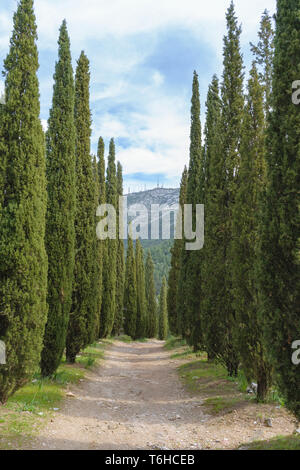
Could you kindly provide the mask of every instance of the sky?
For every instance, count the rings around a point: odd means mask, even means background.
[[[96,153],[98,139],[101,135],[105,139],[107,155],[110,137],[115,137],[117,157],[124,168],[124,193],[154,188],[158,184],[167,187],[178,187],[184,166],[189,160],[190,107],[193,71],[199,74],[202,126],[205,120],[205,104],[208,87],[214,72],[221,78],[223,55],[223,37],[226,32],[225,14],[231,0],[84,0],[34,0],[38,27],[39,71],[41,102],[41,118],[45,129],[52,98],[54,69],[57,58],[57,47],[58,31],[62,21],[66,19],[70,36],[74,71],[81,51],[85,51],[90,60],[91,70],[91,107],[93,120],[92,131],[92,152]],[[273,16],[276,8],[276,0],[235,0],[236,12],[242,27],[241,46],[247,72],[252,60],[249,42],[256,43],[261,15],[266,7]],[[8,51],[13,16],[18,0],[0,0],[0,55],[1,67]]]

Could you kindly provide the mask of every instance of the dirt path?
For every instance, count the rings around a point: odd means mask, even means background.
[[[40,431],[39,436],[30,447],[36,449],[80,449],[103,449],[107,450],[138,449],[190,449],[213,448],[233,448],[240,443],[255,439],[276,435],[276,430],[269,430],[267,435],[257,435],[257,429],[241,425],[239,417],[233,414],[228,422],[222,422],[222,418],[211,417],[204,414],[201,398],[190,396],[183,388],[176,372],[177,362],[170,359],[170,354],[163,349],[163,343],[154,340],[146,343],[137,343],[129,344],[117,342],[106,352],[106,359],[98,369],[89,373],[87,379],[80,385],[71,389],[76,398],[68,398],[47,427]]]

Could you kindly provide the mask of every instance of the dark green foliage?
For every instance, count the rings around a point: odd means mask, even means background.
[[[163,340],[167,339],[168,333],[168,321],[167,300],[167,285],[166,280],[164,277],[163,281],[159,299],[159,333],[158,335],[160,340]]]
[[[130,236],[128,240],[128,245],[126,261],[126,273],[125,277],[124,298],[124,333],[132,338],[136,337],[137,306],[137,294],[136,271],[136,265],[134,249],[133,242]]]
[[[224,62],[223,81],[221,91],[222,100],[221,129],[222,140],[220,152],[225,160],[226,176],[226,190],[223,210],[225,215],[223,230],[223,243],[224,257],[223,262],[225,266],[224,286],[222,302],[222,308],[216,312],[215,321],[220,328],[220,349],[216,351],[226,366],[229,374],[235,374],[239,363],[238,354],[234,346],[233,336],[236,325],[235,312],[233,306],[232,277],[232,259],[234,247],[232,245],[233,213],[238,185],[238,179],[240,163],[240,138],[244,104],[243,87],[243,63],[240,48],[240,42],[241,28],[237,25],[237,20],[232,2],[227,12],[227,35],[224,39]]]
[[[95,253],[94,249],[95,231],[95,188],[90,151],[91,123],[91,116],[89,100],[89,88],[90,80],[89,61],[83,51],[77,63],[75,83],[75,115],[76,137],[76,192],[77,196],[76,203],[75,229],[76,233],[75,251],[75,261],[73,293],[73,299],[67,337],[67,348],[66,352],[68,361],[72,363],[81,349],[92,342],[95,334],[96,308],[96,300],[94,292],[94,259]]]
[[[179,334],[178,319],[177,298],[178,286],[180,271],[180,263],[184,246],[184,242],[182,238],[174,240],[173,248],[171,250],[172,257],[171,260],[171,267],[168,280],[168,294],[167,298],[168,310],[168,319],[170,331],[175,336]],[[179,204],[183,214],[186,195],[187,175],[187,169],[185,166],[182,176],[180,188],[180,195]],[[184,232],[183,219],[178,216],[176,224],[176,230],[179,234],[180,228],[182,236]]]
[[[185,327],[182,330],[183,335],[187,340],[196,350],[200,348],[202,344],[202,331],[200,315],[201,289],[201,270],[202,250],[189,251],[184,248],[182,252],[180,282],[180,288],[178,309],[181,311],[181,325]],[[196,204],[204,204],[204,170],[203,153],[201,141],[200,102],[198,76],[194,71],[191,116],[190,153],[190,158],[187,181],[186,203],[192,205],[193,209],[193,231],[196,227]]]
[[[141,240],[142,246],[145,252],[150,251],[151,255],[154,265],[154,273],[155,291],[157,296],[159,295],[162,283],[163,277],[167,278],[171,265],[171,251],[173,244],[173,240],[150,240],[152,241],[145,240]]]
[[[10,49],[4,64],[6,103],[1,111],[2,128],[1,137],[5,140],[6,146],[0,148],[1,168],[0,183],[2,187],[0,202],[0,338],[6,343],[7,365],[0,365],[0,402],[5,402],[10,395],[27,381],[35,371],[39,363],[47,314],[46,296],[47,290],[47,258],[44,241],[45,233],[45,219],[47,199],[45,171],[45,147],[44,136],[40,120],[39,88],[37,75],[38,61],[36,24],[32,0],[21,0],[15,14]]]
[[[119,230],[117,236],[117,253],[116,276],[116,311],[114,325],[114,334],[120,335],[123,324],[124,290],[125,261],[124,258],[124,244],[123,240],[119,236]],[[117,167],[117,187],[118,197],[123,195],[123,184],[122,167],[119,161]],[[122,211],[118,202],[118,220],[120,220],[120,210],[122,218]],[[117,224],[117,228],[120,226]]]
[[[259,75],[262,85],[264,89],[264,97],[265,111],[266,115],[269,112],[272,87],[272,77],[274,54],[274,31],[272,25],[272,20],[267,10],[265,10],[262,16],[260,27],[259,36],[259,42],[256,46],[251,43],[251,49],[255,56],[256,64],[261,67],[261,71]]]
[[[105,204],[106,200],[106,192],[105,171],[105,157],[104,155],[105,151],[105,147],[104,142],[102,137],[100,137],[98,143],[98,150],[97,154],[98,158],[98,164],[99,186],[99,194],[100,192],[99,200],[100,204]]]
[[[247,104],[245,108],[241,144],[241,165],[239,175],[239,188],[237,193],[235,206],[233,210],[233,256],[232,260],[234,303],[237,324],[236,335],[236,342],[240,355],[244,372],[249,382],[255,380],[258,385],[257,397],[259,401],[265,400],[271,382],[272,368],[271,364],[267,362],[261,329],[258,319],[259,299],[255,266],[258,253],[259,230],[259,203],[261,199],[261,195],[266,183],[265,154],[265,130],[263,88],[260,84],[257,70],[255,63],[251,69],[248,87]]]
[[[158,333],[158,324],[157,305],[155,289],[154,278],[154,268],[153,261],[149,250],[148,253],[145,268],[145,275],[146,297],[146,305],[147,311],[146,315],[147,319],[147,336],[150,338],[155,338]]]
[[[300,339],[300,275],[299,252],[300,226],[299,198],[300,178],[300,155],[299,138],[300,120],[299,105],[292,103],[292,83],[300,78],[300,37],[299,0],[278,0],[277,5],[274,67],[270,118],[267,140],[267,178],[268,182],[263,203],[260,254],[258,258],[260,269],[260,289],[262,301],[260,316],[270,357],[274,366],[280,392],[284,395],[287,406],[300,420],[300,367],[292,363],[292,342]]]
[[[53,100],[46,137],[46,160],[48,203],[46,219],[46,248],[48,256],[48,291],[47,300],[49,308],[44,340],[44,347],[41,359],[41,371],[43,376],[50,376],[55,372],[60,363],[65,346],[68,323],[72,300],[72,288],[74,268],[75,228],[74,229],[76,196],[75,171],[75,135],[74,112],[74,82],[69,39],[65,20],[60,28],[59,47],[59,59],[56,65],[54,80]]]
[[[115,318],[116,304],[116,273],[117,251],[118,244],[116,239],[107,239],[106,242],[107,255],[104,259],[103,272],[103,295],[101,315],[100,336],[105,337],[110,336],[112,332]],[[111,139],[110,143],[108,160],[106,182],[106,204],[112,205],[115,209],[117,211],[118,194],[115,155],[115,147],[114,140]]]
[[[202,266],[203,292],[202,313],[205,327],[204,336],[205,348],[210,358],[218,356],[222,351],[223,332],[221,319],[223,306],[223,299],[226,294],[224,287],[225,268],[226,264],[224,245],[226,240],[224,236],[226,192],[226,174],[224,160],[224,155],[220,152],[221,142],[221,101],[219,95],[219,84],[218,79],[215,75],[209,87],[206,105],[205,146],[205,172],[206,176],[205,187],[205,226],[204,259]]]
[[[146,334],[146,303],[145,280],[144,257],[143,251],[140,240],[137,238],[136,245],[136,270],[137,292],[137,314],[136,335],[135,333],[136,338],[144,338]]]

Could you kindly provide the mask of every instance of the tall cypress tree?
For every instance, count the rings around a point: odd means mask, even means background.
[[[267,361],[260,324],[258,319],[259,303],[259,298],[256,279],[257,279],[255,267],[258,252],[259,222],[259,205],[262,191],[266,183],[265,148],[264,144],[265,138],[264,105],[264,89],[260,84],[256,66],[253,64],[248,85],[248,95],[244,116],[241,145],[241,165],[239,175],[239,187],[236,198],[236,202],[233,212],[233,280],[234,302],[237,323],[236,338],[238,349],[241,357],[243,368],[249,381],[256,379],[258,386],[257,397],[260,401],[265,399],[271,382],[272,365]]]
[[[143,249],[141,243],[139,239],[137,239],[136,244],[136,268],[137,290],[137,317],[136,334],[136,338],[144,338],[146,334],[146,303],[145,280],[144,257],[143,253]]]
[[[137,304],[137,295],[136,272],[136,265],[134,249],[132,238],[129,235],[128,243],[126,263],[125,290],[124,288],[124,333],[133,338],[137,337],[136,336]]]
[[[2,133],[6,143],[5,154],[1,153],[2,164],[5,169],[4,190],[0,200],[2,202],[0,226],[0,338],[6,345],[7,364],[0,366],[0,402],[5,402],[10,395],[27,381],[35,371],[39,363],[47,314],[46,296],[47,290],[47,258],[44,241],[45,233],[45,220],[47,199],[45,171],[45,147],[44,136],[40,120],[39,86],[37,77],[38,61],[36,23],[32,0],[21,0],[14,16],[12,36],[10,42],[10,49],[4,64],[6,100],[3,111]]]
[[[98,170],[99,192],[99,205],[102,205],[106,203],[106,192],[105,169],[105,146],[104,141],[102,137],[100,137],[98,143],[97,155],[98,159]],[[101,258],[101,262],[99,266],[99,329],[98,336],[100,336],[102,319],[101,316],[103,297],[103,269],[106,264],[107,250],[107,245],[105,240],[98,240],[99,258]]]
[[[117,249],[117,239],[107,239],[106,242],[107,255],[104,260],[105,263],[103,267],[103,293],[101,317],[100,333],[101,337],[106,337],[111,335],[114,323],[116,307],[116,271]],[[114,141],[112,138],[110,143],[108,160],[106,182],[106,203],[112,205],[117,211],[117,202],[118,198],[117,189],[117,181],[115,155],[115,146]]]
[[[179,335],[178,318],[179,310],[177,307],[177,294],[180,271],[180,262],[184,247],[183,239],[175,239],[171,252],[172,255],[171,260],[171,267],[168,280],[168,294],[167,298],[168,310],[168,317],[170,332],[175,335]],[[179,205],[182,211],[182,217],[178,217],[176,223],[176,231],[181,230],[183,236],[183,220],[184,208],[186,195],[187,173],[187,168],[185,167],[182,175],[180,187]],[[182,225],[180,228],[179,224]]]
[[[161,292],[160,290],[159,307],[159,338],[160,340],[164,340],[167,338],[168,334],[168,322],[167,301],[167,285],[165,277],[164,276],[162,283]]]
[[[177,321],[177,330],[179,335],[183,338],[185,337],[186,319],[186,307],[185,309],[186,301],[185,291],[186,269],[185,259],[186,253],[185,254],[184,226],[184,213],[183,211],[182,224],[182,238],[180,246],[179,255],[179,268],[177,284],[176,293],[176,299]],[[180,194],[180,205],[184,210],[184,204],[186,204],[187,174],[187,170],[185,166],[183,178],[182,190]]]
[[[76,196],[75,171],[75,135],[74,112],[74,83],[70,49],[70,42],[67,30],[66,21],[64,21],[60,29],[59,44],[59,58],[55,69],[54,80],[53,101],[48,122],[48,130],[46,135],[47,151],[46,167],[47,174],[48,204],[46,220],[46,246],[48,257],[48,291],[47,300],[49,308],[44,340],[44,347],[41,359],[41,367],[42,375],[49,376],[55,372],[60,363],[65,346],[67,330],[72,299],[72,288],[74,269],[75,228],[74,230]]]
[[[181,325],[185,325],[184,335],[189,343],[194,346],[195,350],[201,348],[202,342],[202,332],[200,314],[200,310],[201,292],[199,295],[199,290],[201,290],[201,279],[200,281],[202,255],[201,250],[191,251],[184,250],[182,254],[182,262],[181,285],[182,292],[180,296],[180,308],[183,321]],[[196,227],[196,205],[204,203],[203,197],[204,177],[203,154],[201,141],[200,102],[198,77],[196,72],[194,71],[191,115],[190,155],[187,184],[186,203],[192,205],[193,209],[192,223],[194,231]]]
[[[216,319],[221,328],[222,339],[219,354],[227,368],[229,375],[236,374],[239,362],[238,354],[234,345],[233,337],[236,324],[235,312],[233,306],[232,275],[232,259],[234,248],[232,242],[233,238],[232,233],[233,213],[238,185],[238,178],[240,163],[240,142],[244,103],[243,88],[243,62],[240,50],[240,41],[241,29],[238,25],[233,2],[232,1],[226,15],[227,23],[227,35],[224,39],[224,62],[223,81],[221,89],[222,103],[221,123],[222,127],[222,145],[220,151],[224,154],[226,173],[226,195],[224,235],[225,269],[223,307],[220,311],[216,312]]]
[[[300,420],[300,367],[292,363],[292,343],[300,338],[300,275],[299,252],[300,226],[299,198],[300,176],[300,158],[299,137],[300,119],[299,108],[291,99],[293,82],[299,79],[300,69],[299,65],[300,43],[299,0],[278,0],[277,5],[273,81],[271,107],[267,140],[267,178],[268,182],[262,210],[261,241],[260,255],[257,260],[260,267],[260,288],[262,303],[260,315],[266,342],[275,371],[280,391],[285,398],[286,405]]]
[[[158,333],[158,325],[157,306],[155,289],[154,274],[154,266],[150,250],[148,252],[145,268],[145,278],[146,294],[147,316],[147,336],[150,338],[155,338]]]
[[[117,236],[117,254],[116,277],[116,312],[114,326],[114,334],[120,335],[123,324],[124,290],[124,271],[125,267],[124,252],[124,244],[123,240],[119,235],[119,230]],[[123,195],[123,184],[122,167],[119,161],[117,167],[117,186],[118,198]],[[118,207],[118,220],[117,229],[120,222],[120,211],[122,216],[122,212],[118,201],[117,203]]]
[[[258,66],[260,66],[261,71],[259,75],[264,91],[265,114],[267,115],[269,111],[270,107],[270,102],[272,87],[272,76],[274,56],[274,32],[272,23],[272,19],[269,14],[267,10],[265,10],[262,16],[260,25],[259,36],[259,40],[257,45],[251,44],[251,49],[255,57],[255,61]]]
[[[77,196],[76,203],[75,228],[76,235],[75,250],[76,248],[72,306],[67,337],[66,350],[67,358],[70,363],[75,362],[76,356],[82,348],[89,344],[93,339],[95,325],[96,301],[93,290],[94,258],[95,220],[95,195],[90,147],[91,127],[91,116],[89,98],[90,73],[89,68],[89,61],[83,51],[77,63],[75,82],[75,116],[76,138],[76,192]]]
[[[206,181],[205,179],[205,227],[204,260],[202,266],[203,292],[202,312],[204,326],[204,338],[205,348],[210,359],[217,357],[222,353],[223,330],[222,329],[221,314],[223,306],[223,299],[226,294],[224,284],[226,260],[224,248],[225,242],[224,232],[226,195],[226,174],[224,156],[220,151],[221,145],[221,102],[219,94],[219,83],[218,78],[214,76],[208,90],[206,106],[205,144],[204,148]]]
[[[102,251],[101,240],[98,239],[95,234],[93,241],[94,255],[94,263],[93,286],[93,291],[95,298],[95,303],[96,311],[95,309],[94,330],[92,340],[99,339],[100,322],[102,299]],[[93,172],[94,185],[95,209],[95,228],[96,228],[98,219],[96,215],[97,209],[99,205],[100,201],[100,186],[98,170],[98,165],[97,160],[95,155],[92,160]]]

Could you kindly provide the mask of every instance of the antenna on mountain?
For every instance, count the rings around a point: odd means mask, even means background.
[[[160,182],[158,177],[157,184],[157,188],[159,188],[159,184]]]

